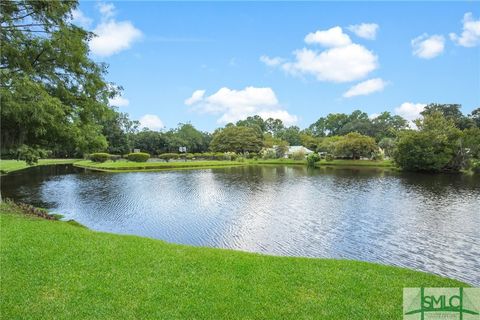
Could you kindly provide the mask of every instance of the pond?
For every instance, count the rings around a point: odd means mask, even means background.
[[[2,196],[50,209],[96,230],[150,237],[182,244],[226,248],[277,255],[352,259],[406,267],[459,279],[474,285],[480,285],[480,176],[450,175],[407,174],[378,169],[347,169],[333,168],[309,169],[303,166],[251,166],[215,169],[154,172],[110,173],[93,172],[68,165],[33,167],[2,177]]]

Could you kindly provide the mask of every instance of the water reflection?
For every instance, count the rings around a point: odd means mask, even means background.
[[[65,166],[50,167],[38,167],[2,177],[2,195],[55,210],[96,230],[142,235],[179,243],[228,248],[281,255],[340,258],[363,260],[407,267],[456,278],[480,286],[480,177],[453,175],[402,174],[385,170],[368,168],[354,169],[329,168],[309,169],[303,166],[253,166],[203,170],[120,174],[96,173]]]

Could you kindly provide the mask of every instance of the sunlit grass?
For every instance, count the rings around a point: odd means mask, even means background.
[[[277,257],[226,250],[170,244],[162,241],[132,236],[125,236],[96,232],[60,221],[47,220],[22,214],[8,204],[0,204],[1,242],[0,252],[1,266],[0,311],[4,319],[48,318],[68,319],[316,319],[402,319],[402,291],[404,287],[455,287],[465,285],[457,281],[411,270],[368,263],[344,260]]]

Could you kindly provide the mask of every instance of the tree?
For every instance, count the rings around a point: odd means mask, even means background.
[[[394,151],[395,145],[395,140],[391,138],[385,137],[378,143],[378,146],[384,150],[385,156],[390,157],[392,156]]]
[[[281,139],[287,142],[288,144],[292,146],[301,145],[300,131],[299,127],[295,126],[291,126],[278,132],[276,137]]]
[[[282,121],[279,119],[267,118],[269,119],[265,120],[265,127],[266,131],[270,133],[274,136],[276,136],[278,132],[279,132],[285,128],[285,127]]]
[[[476,127],[480,128],[480,108],[477,108],[473,110],[469,116],[470,119],[475,123]]]
[[[425,116],[432,115],[436,113],[440,113],[447,119],[453,121],[456,127],[462,130],[471,127],[475,125],[473,121],[467,117],[463,115],[460,110],[461,106],[460,104],[442,104],[432,103],[427,105],[421,113],[421,115],[425,117]]]
[[[250,116],[243,120],[241,120],[237,121],[236,126],[241,126],[253,128],[257,130],[260,134],[262,134],[267,131],[266,130],[266,126],[265,122],[261,116],[257,115],[253,115],[255,116]]]
[[[425,114],[423,119],[416,120],[416,124],[419,130],[407,130],[400,133],[394,157],[395,162],[403,169],[414,171],[459,171],[465,164],[466,159],[465,154],[465,150],[462,145],[462,132],[457,128],[453,119],[444,117],[443,113],[439,112]]]
[[[147,152],[151,154],[158,154],[158,153],[166,150],[167,143],[167,139],[164,133],[145,129],[134,136],[133,142],[134,148],[139,149],[144,152]]]
[[[61,1],[33,0],[17,1],[5,0],[0,2],[0,34],[2,43],[0,73],[0,94],[2,98],[1,116],[2,120],[1,143],[2,151],[13,150],[24,145],[52,150],[55,156],[77,156],[87,152],[106,149],[107,145],[106,139],[102,134],[101,118],[109,111],[108,98],[113,97],[120,89],[105,81],[106,66],[92,61],[88,55],[88,42],[93,35],[71,23],[71,12],[79,4],[75,1]]]
[[[378,147],[375,142],[373,138],[353,132],[341,137],[335,144],[335,150],[334,152],[335,156],[342,158],[359,159],[362,157],[370,157],[378,151]]]
[[[376,117],[372,119],[372,129],[371,136],[375,137],[376,141],[380,141],[384,138],[395,138],[400,130],[404,130],[408,128],[408,123],[405,119],[398,115],[393,115],[389,112],[383,112]]]
[[[258,133],[256,129],[250,127],[240,126],[232,126],[219,130],[214,133],[213,138],[210,144],[211,149],[216,152],[231,152],[242,153],[251,152],[258,153],[263,146],[262,140],[258,137]]]
[[[101,133],[106,137],[108,144],[107,152],[114,154],[125,154],[130,152],[133,147],[133,135],[138,132],[139,122],[130,120],[128,114],[119,112],[112,108],[105,116],[103,121],[101,123],[103,128]]]

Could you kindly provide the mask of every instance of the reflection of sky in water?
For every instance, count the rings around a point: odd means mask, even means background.
[[[114,174],[94,173],[77,170],[74,175],[69,167],[37,168],[2,178],[2,195],[50,208],[97,230],[141,235],[179,243],[227,248],[281,255],[287,255],[355,259],[409,267],[452,277],[480,286],[480,177],[447,175],[398,174],[377,170],[326,169],[312,170],[305,167],[250,166],[207,170]]]

